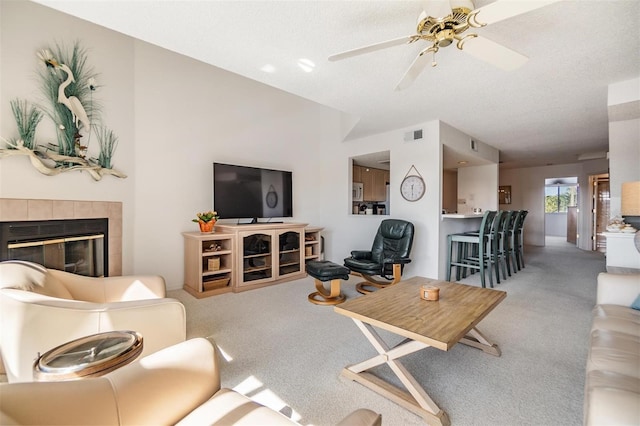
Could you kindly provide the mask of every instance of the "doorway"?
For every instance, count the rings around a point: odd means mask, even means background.
[[[559,239],[563,239],[567,242],[576,245],[579,235],[577,231],[578,227],[578,181],[577,177],[559,177],[545,179],[545,239],[552,238]]]
[[[610,216],[610,194],[609,173],[594,175],[589,177],[592,190],[591,199],[592,251],[606,252],[606,237],[601,233],[605,232]]]

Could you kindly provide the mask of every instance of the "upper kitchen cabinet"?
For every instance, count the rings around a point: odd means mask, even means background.
[[[388,193],[388,189],[390,178],[390,166],[389,161],[390,155],[389,151],[386,151],[354,157],[352,159],[352,183],[353,187],[352,196],[352,214],[389,214]]]
[[[386,200],[386,186],[389,181],[389,171],[385,170],[368,167],[358,166],[353,166],[354,182],[363,184],[363,196],[361,201],[370,202],[380,202]]]

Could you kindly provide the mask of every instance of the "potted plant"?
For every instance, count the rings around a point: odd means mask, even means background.
[[[201,232],[205,233],[209,233],[213,232],[213,228],[216,222],[219,217],[216,211],[206,211],[208,212],[196,213],[197,218],[191,220],[194,222],[198,222]]]

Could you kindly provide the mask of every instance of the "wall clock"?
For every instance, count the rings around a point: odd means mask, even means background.
[[[278,202],[278,198],[277,194],[273,185],[270,185],[269,190],[266,195],[266,203],[269,208],[274,208],[276,207]]]
[[[426,191],[426,185],[422,177],[413,164],[407,173],[407,174],[401,183],[400,188],[401,195],[408,201],[413,202],[418,200],[422,198]],[[410,174],[412,169],[415,170],[415,174]]]

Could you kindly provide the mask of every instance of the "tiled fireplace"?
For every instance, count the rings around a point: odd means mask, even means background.
[[[0,222],[14,222],[33,221],[43,225],[48,221],[55,223],[60,220],[83,219],[91,219],[106,218],[108,222],[108,240],[104,246],[108,248],[107,262],[108,266],[108,276],[122,275],[122,202],[58,200],[24,199],[0,198]]]

